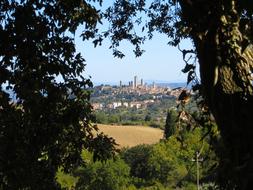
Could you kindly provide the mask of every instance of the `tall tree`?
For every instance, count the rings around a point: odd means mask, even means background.
[[[151,1],[139,0],[116,0],[113,6],[109,8],[105,15],[111,23],[109,30],[111,39],[113,43],[112,47],[116,56],[123,57],[123,53],[117,50],[120,40],[128,40],[136,47],[134,51],[138,57],[143,53],[140,46],[146,38],[144,34],[138,35],[135,28],[136,24],[141,26],[141,32],[146,30],[150,39],[156,31],[166,34],[170,38],[169,43],[175,46],[179,45],[181,40],[187,38],[191,39],[194,48],[190,50],[181,50],[187,66],[182,71],[188,73],[188,82],[193,82],[197,81],[195,71],[197,61],[199,63],[201,84],[199,89],[206,101],[213,114],[220,129],[226,148],[227,153],[227,158],[221,160],[221,164],[226,175],[222,175],[222,184],[225,189],[250,189],[252,185],[253,174],[253,142],[251,139],[253,135],[252,123],[253,91],[252,79],[253,61],[253,46],[252,42],[253,38],[253,2],[245,0],[156,0]]]
[[[178,114],[173,108],[169,110],[168,110],[166,119],[164,133],[164,137],[167,139],[168,138],[174,134],[175,134],[176,128],[176,126]]]
[[[85,38],[92,37],[96,29],[96,25],[100,20],[100,13],[86,1],[75,0],[71,1],[65,0],[2,0],[0,4],[0,119],[0,189],[57,189],[58,187],[55,181],[55,173],[61,165],[67,172],[81,162],[80,152],[84,148],[95,149],[95,156],[99,158],[109,156],[108,152],[113,151],[112,140],[102,135],[95,138],[91,131],[95,128],[91,124],[93,117],[89,100],[90,94],[87,88],[92,86],[91,80],[81,77],[85,67],[84,60],[75,50],[74,39],[70,36],[80,24],[84,24]]]

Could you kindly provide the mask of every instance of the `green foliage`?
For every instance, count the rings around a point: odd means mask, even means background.
[[[200,162],[200,179],[208,181],[211,176],[215,174],[215,171],[213,167],[217,162],[216,156],[214,152],[211,148],[209,142],[210,138],[206,137],[202,139],[205,133],[205,128],[201,128],[197,127],[193,129],[188,130],[183,125],[179,130],[169,138],[161,142],[151,146],[141,145],[125,150],[121,154],[121,156],[130,167],[131,174],[134,178],[133,182],[136,187],[146,189],[152,188],[156,189],[156,183],[160,183],[165,188],[173,188],[192,189],[196,188],[196,163],[191,160],[196,159],[196,152],[201,152],[201,158],[204,162]]]
[[[139,189],[169,189],[169,187],[176,187],[178,182],[182,180],[185,175],[186,175],[187,171],[183,162],[179,159],[175,153],[179,151],[180,143],[178,141],[176,144],[174,142],[170,144],[163,143],[159,143],[153,146],[144,145],[140,145],[129,149],[124,150],[121,154],[121,156],[124,161],[130,168],[129,175],[124,177],[129,180],[128,183],[132,182],[131,183]],[[94,169],[93,173],[96,173],[96,179],[104,173],[99,170],[102,163],[98,162],[99,167]],[[88,184],[93,180],[88,177],[94,174],[88,173],[85,178],[88,181],[81,181],[82,184]],[[113,163],[116,164],[119,170],[121,169],[117,163]],[[96,184],[100,184],[101,183],[95,180]],[[80,174],[77,176],[83,176],[84,174]],[[109,175],[110,177],[114,178],[113,176]],[[167,149],[169,145],[170,149]],[[114,166],[109,166],[112,168]],[[170,150],[172,148],[174,150]],[[103,178],[105,179],[105,175]]]
[[[97,123],[106,124],[108,123],[108,116],[103,112],[97,111],[96,114],[96,121]]]
[[[58,171],[57,179],[63,189],[69,189],[84,190],[82,189],[91,190],[135,190],[135,186],[131,184],[130,169],[128,165],[124,161],[118,157],[112,160],[112,159],[108,160],[104,162],[100,161],[93,161],[93,153],[83,149],[82,153],[82,157],[84,164],[80,166],[73,171],[71,175],[63,173],[62,171]]]
[[[224,166],[221,184],[227,189],[239,188],[248,190],[251,186],[252,152],[252,79],[252,3],[243,0],[213,1],[204,0],[200,1],[152,1],[147,4],[143,1],[118,1],[102,15],[111,22],[109,30],[102,35],[98,35],[96,25],[101,19],[102,14],[91,5],[89,1],[48,1],[16,0],[0,2],[0,127],[0,183],[2,189],[58,189],[59,187],[55,180],[56,171],[61,167],[66,171],[70,171],[82,162],[80,154],[84,147],[94,151],[95,158],[108,158],[114,150],[111,139],[101,135],[93,138],[91,121],[94,119],[89,102],[90,92],[86,89],[92,86],[91,80],[81,77],[85,67],[84,60],[75,49],[74,40],[71,36],[80,24],[84,24],[82,36],[84,40],[92,39],[95,46],[101,43],[104,37],[110,37],[112,44],[113,55],[123,58],[124,54],[116,49],[120,41],[127,39],[135,46],[135,56],[140,56],[143,52],[140,47],[146,37],[137,35],[134,26],[137,22],[140,26],[142,31],[147,30],[147,37],[152,38],[154,31],[164,33],[171,39],[169,43],[176,46],[183,39],[189,37],[194,41],[194,50],[181,50],[187,66],[182,70],[188,73],[188,82],[198,82],[195,71],[195,60],[199,60],[202,89],[198,85],[196,89],[200,89],[212,111],[222,131],[226,153],[220,162]],[[189,161],[199,150],[204,158],[203,164],[205,169],[201,175],[208,174],[207,170],[213,164],[206,161],[215,156],[210,150],[208,141],[201,139],[207,132],[189,124],[181,126],[179,132],[173,135],[172,127],[169,131],[169,139],[152,147],[144,159],[147,165],[146,179],[155,186],[157,180],[163,185],[167,185],[172,187],[183,186],[182,180],[190,181],[187,188],[192,188],[191,183],[194,179],[196,169]],[[91,177],[100,175],[106,179],[104,184],[100,177],[95,177],[96,183],[103,185],[107,188],[119,188],[120,183],[123,187],[127,182],[127,169],[123,163],[119,163],[124,179],[119,179],[115,176],[116,171],[109,161],[107,165],[100,162],[91,167],[87,167],[83,172]],[[131,113],[130,117],[135,123],[140,117],[143,121],[148,113],[135,114]],[[148,17],[146,22],[141,26],[140,12],[146,13]],[[112,117],[109,122],[121,122],[124,115]],[[186,58],[186,54],[191,54],[194,61],[190,64]],[[150,110],[158,112],[161,101],[158,107],[150,106]],[[93,0],[102,4],[101,0]],[[96,187],[91,183],[91,189]],[[11,99],[12,94],[15,99]]]
[[[106,108],[106,107],[101,110],[96,110],[95,113],[97,123],[106,124],[132,125],[141,125],[150,126],[155,128],[159,128],[164,129],[165,120],[167,112],[168,107],[171,107],[176,105],[175,101],[175,97],[166,97],[155,101],[151,104],[147,104],[147,107],[137,109],[135,108],[126,107],[122,106],[115,109]],[[115,101],[120,101],[127,96],[127,93],[122,93],[116,97],[109,96],[105,98],[104,95],[108,93],[109,90],[98,93],[96,89],[90,101],[98,103],[111,103]],[[134,94],[128,96],[127,101],[131,102],[132,101],[141,99],[142,100],[150,100],[150,97],[153,101],[152,97],[146,96],[148,97],[138,96]]]
[[[165,187],[160,183],[158,181],[156,182],[152,185],[145,187],[141,187],[137,189],[144,190],[173,190],[173,189],[169,187]]]
[[[149,167],[147,164],[150,155],[151,149],[152,151],[152,146],[148,145],[139,145],[132,148],[126,150],[121,153],[121,156],[124,161],[129,165],[131,169],[130,171],[131,175],[135,177],[145,179],[143,180],[148,180],[149,178],[148,173]]]
[[[126,165],[121,161],[108,161],[105,163],[97,162],[92,165],[89,165],[86,167],[81,171],[79,171],[80,178],[77,184],[76,189],[88,189],[95,190],[93,189],[102,190],[117,190],[124,189],[128,182],[127,178],[128,176],[129,169],[127,165]]]
[[[151,116],[152,115],[148,114],[146,115],[144,120],[147,121],[151,121]]]
[[[253,163],[252,122],[253,88],[252,82],[253,42],[253,19],[253,5],[251,1],[247,0],[227,0],[223,1],[215,0],[195,0],[185,1],[181,0],[177,1],[173,0],[149,1],[141,0],[143,1],[115,1],[114,5],[107,10],[105,16],[111,24],[108,31],[108,35],[113,43],[112,48],[115,53],[114,55],[120,57],[124,56],[123,52],[116,51],[121,41],[126,40],[132,43],[135,47],[134,53],[139,57],[143,52],[140,46],[142,45],[145,39],[151,39],[156,32],[164,34],[168,37],[169,45],[178,46],[182,54],[186,65],[182,72],[188,73],[187,82],[194,84],[194,90],[198,90],[205,99],[205,103],[210,109],[215,118],[221,132],[226,150],[220,160],[221,168],[221,178],[220,182],[224,189],[250,189],[252,186],[252,177],[251,172],[253,169],[252,161]],[[192,43],[192,49],[181,49],[178,45],[185,39],[189,39]],[[196,69],[199,62],[201,80],[196,73]],[[141,31],[139,34],[135,31]]]
[[[69,174],[64,173],[63,171],[59,170],[57,173],[56,179],[57,177],[57,182],[60,184],[61,188],[61,189],[65,189],[68,190],[74,187],[75,187],[76,184],[78,180],[79,179]]]
[[[174,133],[175,135],[176,129],[176,123],[178,115],[178,113],[173,108],[169,110],[168,111],[166,119],[164,132],[164,136],[166,139],[173,135]]]
[[[197,189],[197,185],[195,184],[186,182],[186,184],[185,182],[182,186],[184,187],[181,189],[186,190],[196,190]]]
[[[202,190],[219,190],[218,186],[214,183],[204,183],[206,184],[202,184],[201,187]]]
[[[191,190],[196,189],[196,171],[197,173],[196,162],[192,161],[196,158],[196,152],[200,152],[200,161],[199,163],[200,183],[202,188],[218,188],[214,185],[213,181],[215,173],[215,164],[217,164],[217,159],[215,153],[210,146],[210,139],[209,135],[205,136],[206,132],[206,127],[197,127],[188,129],[186,125],[182,125],[176,132],[167,139],[153,145],[140,145],[127,149],[123,149],[115,160],[109,160],[105,162],[93,162],[93,153],[86,151],[82,151],[82,158],[85,164],[80,167],[73,172],[73,176],[58,174],[61,186],[68,188],[75,185],[75,189],[120,189],[133,190],[137,189],[150,190],[170,190],[174,189],[183,190]]]
[[[180,157],[181,156],[180,147],[180,142],[179,142],[174,138],[175,139],[172,138],[166,142],[163,142],[158,144],[153,147],[152,152],[148,161],[150,175],[150,179],[159,181],[163,184],[170,187],[176,187],[178,182],[182,180],[186,175],[187,174],[187,170],[184,161],[183,163]]]
[[[12,0],[14,1],[1,1],[0,6],[0,127],[0,179],[1,189],[58,189],[59,187],[55,180],[57,169],[61,166],[65,171],[69,171],[81,163],[80,153],[84,147],[97,148],[94,144],[94,138],[92,134],[93,127],[90,122],[95,118],[91,113],[91,107],[89,102],[90,94],[88,90],[92,85],[91,80],[83,78],[82,74],[85,66],[83,57],[76,51],[73,38],[69,32],[74,33],[79,24],[84,24],[84,33],[83,38],[89,39],[96,30],[96,23],[100,20],[100,16],[96,9],[85,1],[74,0],[70,2],[66,0],[60,1],[53,0],[39,1],[26,0],[28,1]]]
[[[120,117],[117,115],[112,115],[108,117],[108,123],[119,123],[120,121]]]
[[[105,162],[91,162],[89,163],[84,167],[75,172],[76,173],[75,175],[79,176],[79,179],[76,185],[75,189],[80,190],[86,189],[89,190],[120,190],[127,189],[128,185],[130,181],[130,177],[129,176],[130,170],[129,166],[125,164],[123,160],[119,159],[115,159],[117,160],[109,160]]]

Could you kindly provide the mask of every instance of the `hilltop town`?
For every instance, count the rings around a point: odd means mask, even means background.
[[[109,124],[136,125],[146,125],[163,128],[165,122],[168,109],[176,106],[178,97],[185,88],[179,87],[175,88],[171,88],[168,84],[164,84],[154,83],[148,84],[143,82],[143,79],[139,80],[136,75],[133,81],[131,81],[126,85],[120,81],[118,85],[100,85],[93,88],[92,91],[91,102],[96,115],[97,121],[98,123]]]
[[[121,107],[132,108],[134,107],[138,109],[142,108],[146,108],[148,105],[153,104],[157,101],[159,101],[162,99],[173,99],[177,98],[182,91],[184,87],[180,87],[172,89],[168,84],[157,84],[154,82],[151,84],[144,83],[142,78],[139,82],[137,76],[135,76],[133,81],[131,81],[126,85],[122,84],[121,80],[118,85],[110,86],[112,85],[100,85],[93,88],[92,99],[91,98],[93,109],[96,110],[111,109],[115,109]]]

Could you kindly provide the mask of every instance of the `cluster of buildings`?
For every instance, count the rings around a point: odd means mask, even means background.
[[[135,109],[143,108],[147,107],[148,104],[151,104],[155,102],[154,100],[146,100],[142,101],[136,101],[130,102],[118,101],[112,102],[108,104],[100,103],[93,103],[92,105],[94,110],[103,110],[105,108],[112,109],[116,109],[120,107],[131,108],[137,108]]]
[[[95,110],[112,109],[116,109],[120,107],[130,108],[134,108],[138,109],[140,108],[144,108],[151,104],[155,103],[155,101],[159,101],[159,99],[166,98],[176,97],[177,98],[180,94],[182,92],[183,88],[172,89],[166,86],[156,85],[153,81],[152,85],[144,84],[142,79],[139,81],[137,76],[134,76],[134,80],[129,82],[128,85],[123,85],[121,80],[119,83],[119,86],[110,86],[108,85],[104,86],[102,85],[97,87],[97,98],[101,100],[92,103],[93,109]],[[117,98],[120,94],[120,97],[132,96],[145,97],[148,95],[149,98],[140,98],[136,99],[134,98],[126,100],[125,98],[118,99],[120,98],[115,99],[116,96]],[[102,101],[106,99],[110,101]]]
[[[137,76],[134,76],[134,80],[133,81],[129,81],[128,84],[129,85],[123,85],[121,80],[120,82],[119,85],[120,88],[125,87],[131,88],[134,89],[147,88],[148,86],[146,82],[144,85],[143,79],[139,79],[141,80],[139,81]],[[153,81],[152,88],[156,88],[155,84]]]

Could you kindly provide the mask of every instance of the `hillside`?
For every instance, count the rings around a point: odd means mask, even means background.
[[[98,127],[100,131],[109,136],[114,138],[121,148],[122,147],[132,147],[141,144],[153,144],[159,142],[159,140],[163,138],[163,131],[160,129],[153,128],[145,126],[127,126],[105,125],[99,124]]]

